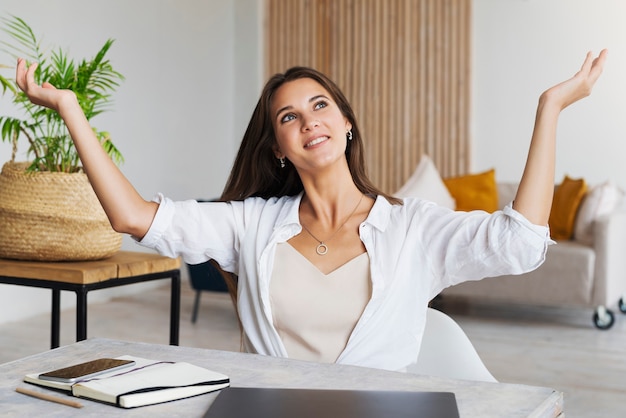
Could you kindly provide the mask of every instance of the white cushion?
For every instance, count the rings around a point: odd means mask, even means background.
[[[434,202],[441,206],[455,210],[455,201],[449,192],[433,162],[428,156],[422,155],[419,163],[414,172],[404,185],[394,195],[402,198],[407,197],[417,197]]]
[[[619,206],[623,199],[624,193],[616,186],[612,182],[608,181],[604,183],[593,187],[587,193],[583,199],[577,213],[576,217],[574,233],[574,239],[579,242],[588,245],[593,245],[594,236],[593,233],[593,225],[596,220],[601,217],[610,214]]]

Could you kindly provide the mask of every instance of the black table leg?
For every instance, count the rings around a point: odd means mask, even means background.
[[[76,341],[81,341],[87,339],[87,289],[83,286],[76,290],[77,303],[76,320]]]
[[[60,290],[56,289],[52,289],[52,298],[51,321],[51,349],[59,347],[60,343]]]
[[[45,288],[52,290],[51,311],[51,329],[50,346],[52,350],[60,346],[60,305],[61,291],[72,291],[76,293],[77,306],[76,311],[76,341],[87,340],[87,293],[91,290],[96,290],[167,278],[171,279],[170,335],[170,345],[179,345],[180,299],[181,276],[180,269],[173,270],[123,278],[105,280],[93,283],[86,284],[68,283],[60,281],[42,280],[0,275],[0,283]]]
[[[172,274],[171,283],[171,293],[170,316],[170,345],[179,345],[179,333],[180,311],[180,271],[176,271]]]

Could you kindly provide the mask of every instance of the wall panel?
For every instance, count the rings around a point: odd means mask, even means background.
[[[429,155],[444,176],[463,174],[469,171],[470,36],[471,0],[267,0],[266,23],[266,69],[267,77],[295,65],[311,66],[327,74],[340,86],[352,104],[365,141],[367,166],[370,177],[383,190],[393,192],[402,185],[414,170],[422,154]]]

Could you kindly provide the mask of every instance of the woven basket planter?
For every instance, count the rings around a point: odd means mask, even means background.
[[[6,162],[0,174],[0,258],[7,258],[40,261],[65,261],[94,260],[109,257],[120,249],[123,237],[113,230],[87,178],[85,173],[25,172],[30,163]]]

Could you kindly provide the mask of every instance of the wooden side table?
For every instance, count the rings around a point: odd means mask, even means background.
[[[109,258],[95,261],[65,262],[41,262],[0,259],[0,283],[52,289],[51,330],[51,348],[58,348],[60,339],[60,290],[75,291],[77,300],[76,323],[76,341],[87,339],[87,293],[92,290],[102,289],[167,278],[171,278],[170,327],[170,345],[179,345],[180,295],[180,259],[175,259],[151,253],[121,251]]]

